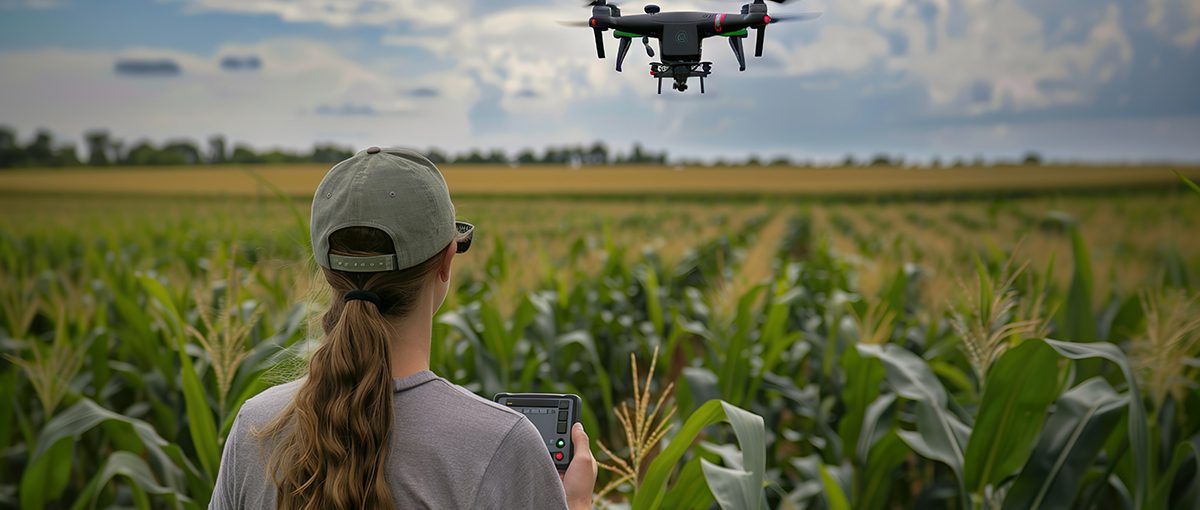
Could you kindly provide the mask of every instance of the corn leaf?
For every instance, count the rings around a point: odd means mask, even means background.
[[[846,496],[841,487],[833,477],[829,474],[828,470],[824,464],[820,464],[819,469],[826,502],[830,510],[848,510],[851,508]]]
[[[215,479],[219,465],[221,451],[218,445],[217,434],[213,411],[209,404],[202,384],[195,370],[190,357],[185,348],[186,342],[182,330],[182,319],[172,299],[159,281],[147,275],[143,275],[139,278],[146,291],[158,301],[168,314],[168,319],[174,322],[175,330],[171,335],[174,340],[181,366],[180,374],[182,382],[189,431],[198,457],[206,475],[209,480]],[[206,496],[201,501],[207,502]]]
[[[1097,323],[1092,305],[1093,291],[1094,286],[1092,268],[1086,244],[1079,229],[1072,227],[1073,273],[1065,305],[1062,310],[1062,335],[1073,341],[1092,341],[1097,340]]]
[[[1118,395],[1103,378],[1096,377],[1088,380],[1071,389],[1057,399],[1053,411],[1041,431],[1032,453],[1008,492],[1003,505],[1003,509],[1036,509],[1068,508],[1077,498],[1081,481],[1117,424],[1128,399],[1128,395]]]
[[[1126,356],[1116,345],[1109,343],[1082,343],[1066,342],[1047,339],[1046,342],[1061,355],[1072,360],[1099,358],[1118,364],[1128,384],[1130,397],[1128,401],[1129,414],[1128,419],[1128,431],[1134,464],[1135,484],[1133,494],[1136,507],[1141,508],[1148,491],[1148,479],[1150,471],[1148,425],[1145,409],[1132,368]]]
[[[730,483],[718,480],[720,488],[738,493],[730,495],[724,493],[720,496],[714,494],[716,498],[726,497],[733,501],[755,501],[755,505],[745,508],[757,508],[762,495],[763,479],[765,472],[765,430],[761,417],[720,400],[710,400],[697,408],[688,418],[669,443],[650,464],[645,473],[632,502],[631,509],[638,510],[659,508],[666,493],[667,480],[676,465],[705,427],[723,421],[731,424],[743,455],[742,464],[745,471],[751,474],[744,482]],[[749,486],[755,488],[753,495],[739,493]],[[713,479],[706,476],[709,486],[714,486]]]
[[[190,498],[176,490],[160,484],[145,461],[141,458],[129,452],[123,451],[116,451],[109,456],[99,470],[89,481],[80,493],[70,510],[81,510],[86,507],[94,508],[98,494],[114,477],[121,476],[132,482],[131,486],[153,494],[168,495],[173,502],[180,503],[185,503],[188,508],[200,508]]]
[[[1002,354],[988,372],[983,396],[965,454],[964,463],[965,483],[969,490],[981,495],[985,486],[994,485],[1018,470],[1024,463],[1041,429],[1047,407],[1052,403],[1057,395],[1058,372],[1057,367],[1058,358],[1050,347],[1040,340],[1028,340]]]
[[[1191,189],[1198,194],[1200,194],[1200,185],[1199,185],[1187,177],[1183,175],[1177,170],[1172,171]]]

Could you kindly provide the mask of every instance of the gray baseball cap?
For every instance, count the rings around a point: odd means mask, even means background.
[[[352,272],[371,272],[403,269],[414,266],[428,259],[443,249],[452,241],[457,241],[456,252],[461,253],[468,249],[474,228],[470,223],[455,221],[455,210],[443,177],[435,165],[421,154],[411,149],[370,147],[333,166],[318,185],[312,204],[310,228],[314,258],[321,267]],[[342,256],[329,254],[329,235],[338,230],[354,226],[374,227],[385,232],[393,239],[396,255],[364,256]]]

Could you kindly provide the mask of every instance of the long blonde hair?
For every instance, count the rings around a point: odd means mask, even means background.
[[[321,268],[333,291],[333,299],[321,322],[326,337],[308,362],[308,374],[291,403],[257,435],[262,439],[272,438],[274,445],[266,466],[277,487],[277,508],[299,510],[392,508],[393,500],[384,475],[392,426],[393,384],[389,365],[390,349],[389,328],[386,317],[404,316],[412,310],[429,275],[437,270],[443,250],[418,265],[398,271],[372,272],[346,272]],[[330,252],[337,255],[370,256],[395,253],[391,238],[381,230],[367,227],[351,227],[335,231],[330,237]],[[380,297],[379,306],[364,300],[343,301],[342,296],[355,288],[372,292]]]

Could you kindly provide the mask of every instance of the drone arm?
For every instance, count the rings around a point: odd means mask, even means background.
[[[739,66],[739,71],[743,71],[746,69],[745,58],[742,42],[743,37],[734,36],[727,38],[730,46],[737,59]]]
[[[631,45],[631,37],[619,37],[619,49],[616,61],[616,71],[621,72],[622,70],[622,64]]]
[[[755,57],[761,57],[763,52],[764,38],[765,31],[766,25],[756,28]]]
[[[598,28],[593,29],[594,34],[597,53],[598,58],[605,58],[603,42],[602,41],[602,30]]]

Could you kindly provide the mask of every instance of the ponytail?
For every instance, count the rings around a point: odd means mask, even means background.
[[[412,309],[429,274],[437,270],[441,252],[416,266],[399,271],[352,273],[322,269],[334,292],[331,306],[321,319],[326,338],[309,360],[308,376],[297,391],[292,402],[258,435],[280,439],[269,455],[267,466],[277,488],[277,508],[293,510],[392,508],[393,502],[385,475],[393,417],[393,383],[390,369],[392,330],[386,317],[406,315]],[[331,237],[331,252],[346,255],[372,255],[392,253],[390,237],[374,228],[354,227],[335,232]],[[347,292],[358,290],[373,294],[378,300],[343,299]]]

